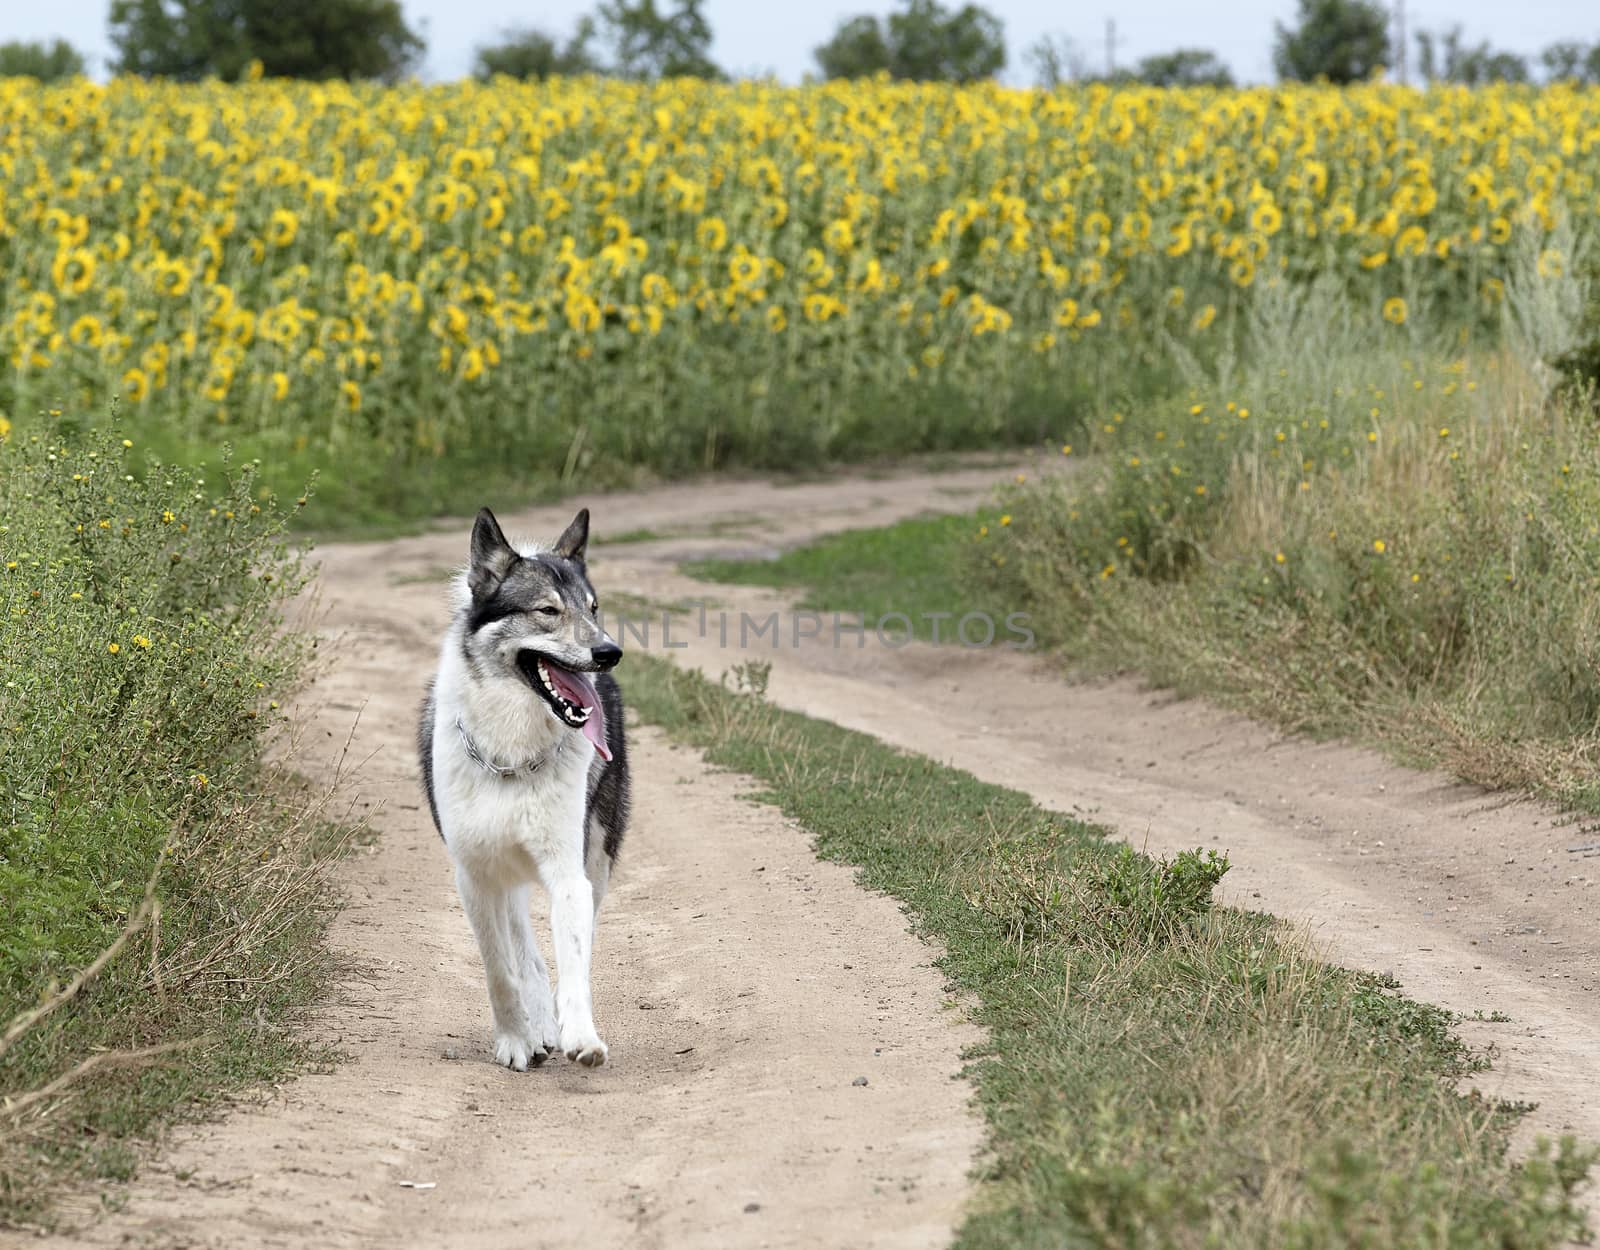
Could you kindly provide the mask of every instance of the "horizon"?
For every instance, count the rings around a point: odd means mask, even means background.
[[[986,5],[1005,25],[1007,64],[996,79],[1011,86],[1031,82],[1025,51],[1044,35],[1066,36],[1093,73],[1129,67],[1145,57],[1188,47],[1213,51],[1242,86],[1277,81],[1270,62],[1274,23],[1293,19],[1295,0],[1241,0],[1221,13],[1201,11],[1178,0],[1139,0],[1119,6],[1114,17],[1103,14],[1062,17],[1059,5],[1040,0],[996,0]],[[733,78],[768,77],[794,84],[817,72],[812,54],[844,18],[868,12],[882,17],[896,6],[884,2],[776,9],[730,0],[709,0],[704,11],[713,31],[711,58]],[[407,21],[429,45],[415,72],[423,82],[447,82],[469,76],[477,47],[495,42],[507,29],[530,25],[563,38],[594,5],[593,0],[557,0],[537,6],[536,14],[511,0],[400,0]],[[1600,41],[1600,19],[1565,0],[1528,0],[1514,9],[1485,0],[1462,0],[1453,6],[1407,5],[1407,61],[1415,66],[1415,32],[1461,26],[1467,43],[1489,42],[1494,48],[1524,56],[1536,70],[1539,52],[1559,40]],[[54,6],[21,10],[0,21],[0,41],[65,39],[88,58],[90,77],[105,79],[112,52],[107,26],[107,0],[59,0]]]

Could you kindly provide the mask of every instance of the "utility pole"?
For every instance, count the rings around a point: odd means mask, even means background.
[[[1396,45],[1398,57],[1398,76],[1401,86],[1408,85],[1408,63],[1405,0],[1395,0],[1395,13]]]

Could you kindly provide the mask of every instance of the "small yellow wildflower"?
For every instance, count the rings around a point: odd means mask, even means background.
[[[132,640],[139,648],[146,650],[150,649],[153,644],[151,639],[141,634],[135,634]]]
[[[1380,555],[1386,553],[1386,544],[1384,540],[1380,539],[1375,539],[1372,545],[1374,552]]]
[[[115,642],[111,642],[108,646],[108,652],[113,655],[115,655],[119,653],[121,649],[119,644]]]

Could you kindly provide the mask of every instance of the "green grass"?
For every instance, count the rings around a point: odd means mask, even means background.
[[[1195,851],[1157,862],[1107,841],[1100,829],[1042,810],[1021,795],[833,725],[774,708],[759,697],[766,671],[744,666],[722,687],[648,656],[632,658],[627,686],[631,705],[718,764],[758,779],[762,795],[811,831],[820,855],[859,866],[863,883],[900,899],[917,930],[944,948],[939,964],[991,1040],[969,1060],[990,1138],[979,1194],[956,1239],[964,1250],[993,1247],[1398,1248],[1557,1247],[1580,1226],[1570,1198],[1590,1159],[1569,1141],[1516,1166],[1504,1151],[1516,1111],[1453,1092],[1456,1080],[1483,1065],[1454,1035],[1449,1013],[1404,999],[1380,979],[1325,965],[1272,919],[1213,906],[1209,896],[1227,861]]]
[[[1006,615],[990,588],[969,576],[973,563],[970,553],[984,520],[965,514],[914,518],[889,527],[845,531],[790,550],[773,560],[703,560],[686,563],[684,572],[708,581],[802,589],[799,606],[807,610],[860,613],[870,628],[889,613],[909,617],[917,638],[930,639],[937,623],[941,637],[951,637],[953,622],[972,612],[986,613],[998,620]]]
[[[594,541],[596,546],[617,546],[661,541],[670,536],[662,532],[646,527],[642,527],[615,534],[596,535]]]
[[[174,1116],[197,1114],[227,1091],[327,1058],[283,1027],[327,984],[331,970],[320,939],[332,904],[323,870],[347,835],[321,820],[319,800],[259,763],[282,696],[306,657],[302,640],[282,629],[281,606],[303,581],[282,540],[284,519],[261,499],[249,467],[205,484],[185,472],[136,464],[121,440],[64,422],[48,438],[16,434],[0,447],[0,810],[0,1132],[0,1223],[47,1224],[58,1187],[81,1178],[125,1178],[139,1161],[136,1145]],[[76,995],[63,992],[105,951],[117,952]]]
[[[843,463],[886,474],[910,456],[939,462],[1073,435],[1094,405],[1122,395],[1155,393],[1159,364],[1132,350],[1144,373],[1120,372],[1101,360],[1067,383],[1040,374],[1037,360],[1026,361],[1005,387],[1008,398],[996,406],[978,383],[908,396],[902,388],[840,387],[830,374],[797,391],[775,386],[758,415],[744,398],[730,399],[728,379],[739,375],[737,356],[725,356],[716,370],[642,386],[607,372],[599,395],[589,384],[537,420],[512,401],[456,414],[461,426],[438,456],[405,438],[408,421],[385,433],[348,428],[337,442],[290,425],[274,429],[221,428],[196,434],[188,421],[141,411],[140,452],[165,463],[216,464],[225,442],[239,459],[258,460],[260,482],[281,499],[296,499],[314,478],[312,505],[296,523],[303,532],[339,539],[377,538],[418,531],[435,517],[469,515],[488,501],[504,509],[542,503],[584,492],[617,490],[726,470],[772,474],[782,481],[822,480]],[[832,420],[819,419],[817,388],[849,408]],[[11,408],[19,430],[35,431],[39,420],[18,397]]]
[[[600,465],[577,476],[566,476],[538,460],[507,447],[462,447],[443,457],[397,455],[377,446],[358,446],[336,451],[319,442],[302,445],[268,434],[240,434],[226,448],[235,462],[256,462],[258,485],[273,498],[291,502],[309,490],[309,504],[292,518],[297,533],[332,540],[373,540],[424,532],[437,518],[470,516],[487,503],[502,511],[555,501],[577,490],[620,489],[651,480],[634,466],[616,466],[607,474]],[[216,470],[226,450],[178,436],[154,422],[141,432],[134,464],[182,464],[204,472]]]

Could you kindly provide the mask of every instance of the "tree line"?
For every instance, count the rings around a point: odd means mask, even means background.
[[[398,0],[110,0],[111,71],[189,81],[206,77],[237,80],[255,65],[272,77],[398,80],[416,69],[426,49],[424,37],[406,23]],[[728,76],[710,57],[713,32],[701,0],[604,0],[565,37],[538,27],[511,28],[477,50],[473,73],[486,80],[501,74],[520,79],[601,74],[637,79]],[[886,18],[865,14],[844,19],[813,55],[820,78],[887,76],[902,80],[967,82],[994,77],[1007,66],[1003,21],[978,3],[954,5],[935,0],[900,0]],[[1397,45],[1389,13],[1378,0],[1299,0],[1295,22],[1274,27],[1274,66],[1281,80],[1350,83],[1412,64],[1407,45]],[[1565,80],[1600,85],[1600,41],[1565,40],[1546,48],[1536,60],[1467,39],[1461,26],[1412,32],[1419,80],[1470,84]],[[1036,83],[1047,88],[1068,81],[1140,82],[1158,86],[1233,84],[1233,75],[1209,49],[1185,48],[1145,57],[1129,67],[1095,67],[1071,39],[1057,34],[1038,41],[1023,54]],[[55,79],[84,73],[85,59],[67,41],[0,43],[0,75]]]

